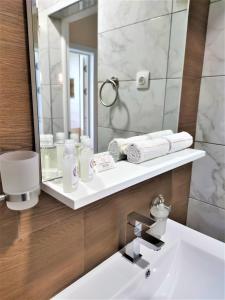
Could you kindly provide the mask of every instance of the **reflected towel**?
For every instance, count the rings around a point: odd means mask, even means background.
[[[164,137],[169,143],[170,144],[170,148],[169,153],[177,152],[178,151],[182,150],[191,146],[193,142],[193,137],[188,133],[183,131],[179,133],[173,134],[169,136]]]
[[[109,153],[113,156],[114,160],[117,161],[122,159],[126,159],[127,150],[127,146],[133,143],[141,141],[145,141],[161,137],[166,136],[173,134],[173,131],[171,130],[162,130],[164,131],[159,131],[151,133],[146,134],[144,135],[136,136],[129,138],[125,139],[121,138],[116,138],[112,140],[109,144],[108,149]]]
[[[170,143],[164,138],[157,138],[150,140],[146,141],[142,141],[130,144],[127,148],[127,158],[129,162],[134,163],[140,163],[161,156],[165,155],[169,152],[170,148]]]

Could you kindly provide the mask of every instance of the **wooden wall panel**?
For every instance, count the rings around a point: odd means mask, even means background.
[[[189,197],[190,185],[191,176],[192,164],[188,164],[174,170],[173,169],[171,180],[171,198],[170,198],[172,209],[170,214],[170,218],[182,224],[186,225],[187,213]]]
[[[20,0],[11,1],[1,0],[0,3],[0,95],[1,99],[0,104],[0,124],[1,128],[0,133],[0,152],[3,151],[18,149],[32,149],[33,145],[33,135],[31,106],[29,68],[28,63],[28,53],[26,27],[26,17],[24,7],[26,1]]]
[[[190,133],[194,138],[195,136],[198,106],[202,71],[204,55],[206,35],[208,18],[209,6],[210,0],[190,0],[189,14],[188,19],[187,35],[186,44],[184,64],[182,87],[181,98],[180,111],[178,129],[180,131],[186,131]]]
[[[171,218],[185,224],[189,191],[191,165],[187,165],[140,184],[104,199],[77,211],[73,211],[44,193],[41,194],[39,204],[32,209],[22,212],[16,212],[8,210],[4,202],[0,203],[0,300],[29,299],[48,299],[116,251],[121,248],[125,241],[125,231],[127,214],[133,211],[148,215],[150,203],[157,194],[162,193],[172,204]],[[21,0],[0,0],[0,136],[0,146],[1,150],[24,149],[33,149],[33,135],[29,72],[27,54],[28,47],[26,34],[25,1]],[[198,96],[197,87],[194,92],[190,87],[194,87],[186,82],[183,87],[180,120],[180,129],[190,128],[191,131],[195,125],[195,112],[194,105]],[[198,0],[203,4],[205,0]]]

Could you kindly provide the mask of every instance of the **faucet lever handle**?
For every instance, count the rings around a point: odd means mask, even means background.
[[[155,223],[155,220],[151,218],[147,217],[144,216],[138,213],[134,212],[133,212],[129,214],[127,218],[129,224],[135,227],[136,224],[134,223],[138,222],[145,225],[149,227]]]

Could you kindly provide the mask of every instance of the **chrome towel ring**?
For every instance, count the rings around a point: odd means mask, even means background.
[[[101,102],[105,107],[109,107],[113,106],[116,102],[118,98],[118,94],[119,82],[118,78],[114,77],[111,77],[111,79],[106,79],[102,84],[99,91],[99,97]],[[110,83],[115,91],[115,96],[112,102],[108,104],[104,102],[103,98],[102,97],[102,90],[105,85],[105,84],[109,83]]]

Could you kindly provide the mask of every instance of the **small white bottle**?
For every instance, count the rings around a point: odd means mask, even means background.
[[[57,160],[57,164],[58,176],[62,176],[63,160],[64,151],[65,137],[65,133],[63,132],[57,132],[56,135],[56,139],[55,143],[56,147]]]
[[[79,179],[78,177],[77,170],[77,166],[75,152],[75,148],[74,141],[72,140],[66,140],[65,142],[63,160],[63,188],[64,192],[69,193],[74,191],[77,187]]]
[[[91,141],[89,137],[87,136],[81,136],[81,144],[79,158],[79,174],[82,181],[86,182],[92,180],[94,175],[93,162],[93,150],[91,145]]]

